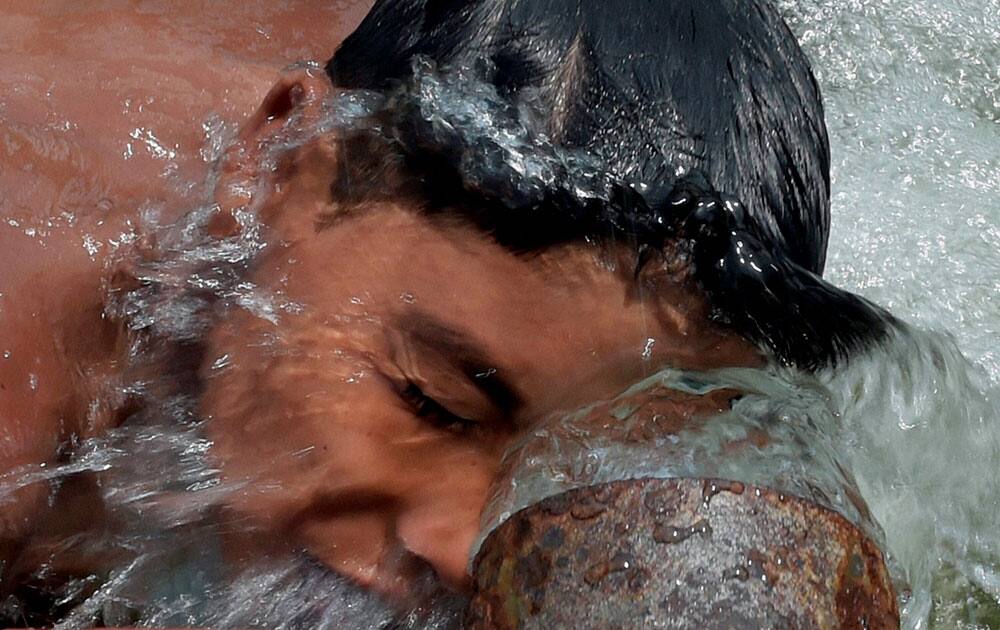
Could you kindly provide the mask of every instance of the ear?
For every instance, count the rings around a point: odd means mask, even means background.
[[[269,169],[262,169],[264,152],[279,138],[292,116],[306,124],[322,115],[324,101],[332,89],[330,82],[320,69],[305,68],[284,73],[269,91],[256,111],[241,127],[235,139],[216,164],[218,178],[214,192],[215,209],[207,224],[208,234],[213,238],[222,239],[237,235],[241,230],[233,212],[253,204],[253,196],[272,188],[276,174]],[[189,292],[193,297],[197,292],[150,278],[148,266],[170,254],[161,249],[157,231],[144,231],[138,240],[114,259],[109,269],[105,288],[106,315],[124,328],[135,313],[134,299],[153,302],[166,300],[159,293],[172,290]],[[198,296],[210,302],[212,295]]]
[[[275,173],[262,171],[264,152],[280,137],[291,117],[305,125],[322,115],[324,101],[334,88],[320,68],[306,68],[285,72],[269,91],[258,108],[241,127],[233,144],[227,148],[220,161],[214,199],[218,209],[209,226],[209,232],[218,239],[237,234],[239,227],[232,212],[251,204],[255,192],[266,190],[272,186]]]

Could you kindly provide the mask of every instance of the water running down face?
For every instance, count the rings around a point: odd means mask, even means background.
[[[581,241],[526,254],[514,253],[460,215],[423,213],[420,201],[403,197],[348,205],[329,195],[335,174],[344,170],[341,138],[329,133],[315,138],[284,155],[266,187],[272,192],[258,216],[268,230],[267,243],[246,280],[296,306],[274,323],[237,307],[217,313],[203,366],[204,388],[200,408],[225,479],[252,482],[230,499],[229,508],[269,531],[282,533],[292,547],[303,547],[329,567],[383,593],[404,596],[427,564],[451,587],[464,588],[469,548],[479,529],[480,513],[505,448],[546,416],[618,394],[635,381],[663,366],[699,369],[761,363],[752,345],[708,322],[708,306],[678,260],[667,258],[636,276],[633,248],[613,243],[597,246]],[[228,166],[231,173],[291,117],[309,115],[328,91],[326,80],[300,76],[275,88]],[[225,199],[218,226],[226,230]]]

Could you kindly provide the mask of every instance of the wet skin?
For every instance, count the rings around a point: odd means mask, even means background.
[[[132,3],[110,0],[80,3],[69,0],[11,0],[4,3],[0,23],[0,480],[13,471],[56,461],[58,447],[73,435],[91,436],[117,420],[114,410],[100,404],[119,365],[114,330],[102,317],[104,267],[109,253],[134,226],[136,209],[148,199],[173,211],[184,210],[202,191],[174,185],[203,180],[209,166],[200,153],[205,140],[201,123],[215,112],[225,124],[237,125],[253,113],[286,65],[304,59],[324,59],[364,16],[371,1],[329,3],[305,1],[223,3],[210,1]],[[39,525],[64,516],[70,528],[91,517],[46,506],[47,484],[35,484],[0,498],[0,566],[12,559]]]
[[[338,171],[338,141],[327,136],[295,150],[268,186],[275,191],[260,216],[273,231],[268,249],[251,274],[252,282],[301,306],[274,325],[244,310],[220,312],[203,369],[206,387],[201,406],[224,476],[231,481],[253,480],[252,490],[236,497],[229,507],[297,541],[330,567],[382,592],[403,594],[418,557],[454,588],[465,587],[469,546],[479,528],[479,516],[502,454],[513,439],[553,414],[616,395],[637,380],[663,366],[702,369],[761,362],[753,347],[708,323],[706,303],[670,254],[635,278],[635,259],[627,246],[576,243],[518,256],[460,217],[423,215],[418,200],[371,203],[344,213],[330,197],[331,182]],[[307,112],[328,89],[324,80],[302,75],[276,87],[269,101],[286,103],[283,93],[303,95],[295,108]],[[262,114],[236,154],[253,163],[252,150],[294,111]],[[228,166],[234,177],[247,176],[238,163]],[[224,356],[226,368],[211,369]]]
[[[427,217],[414,199],[374,203],[345,215],[328,194],[338,158],[336,141],[322,137],[296,151],[268,184],[274,191],[260,217],[270,229],[269,245],[250,273],[249,280],[300,305],[301,311],[283,314],[277,327],[242,310],[219,311],[202,371],[205,389],[200,405],[224,479],[252,482],[229,501],[228,510],[315,556],[331,568],[391,596],[404,596],[425,564],[454,588],[465,588],[467,554],[502,453],[515,437],[553,414],[616,395],[639,378],[663,366],[698,368],[758,364],[761,359],[750,345],[708,323],[705,300],[670,253],[635,279],[633,255],[627,246],[572,244],[517,256],[459,218]],[[120,420],[113,403],[101,404],[121,362],[115,329],[100,317],[103,251],[93,256],[80,244],[83,234],[96,234],[108,250],[107,238],[127,230],[131,214],[112,193],[113,206],[98,213],[99,199],[80,201],[80,222],[55,229],[43,241],[4,226],[2,317],[12,358],[1,363],[0,450],[6,469],[54,460],[58,446],[70,435],[93,435]],[[274,102],[292,102],[299,111],[314,107],[330,88],[324,78],[298,73],[281,80],[244,128],[241,141],[225,159],[225,178],[257,177],[253,152],[296,109],[275,111]],[[35,527],[46,488],[31,486],[0,521],[0,538],[22,542]],[[82,167],[122,180],[108,188],[123,200],[161,194],[162,181],[114,169],[92,169],[84,162],[107,154],[92,146],[79,149]],[[30,156],[21,160],[50,168],[48,192],[76,176],[72,162],[52,164]],[[220,196],[219,234],[225,234],[227,210],[242,202]],[[172,110],[177,129],[191,127],[179,106]],[[28,178],[5,169],[15,188]],[[188,149],[186,168],[200,166]],[[53,216],[55,204],[32,218]],[[28,198],[18,208],[36,213]],[[242,104],[261,95],[249,89]],[[225,369],[211,368],[224,355]]]

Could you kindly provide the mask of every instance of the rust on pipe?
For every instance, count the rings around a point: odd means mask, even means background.
[[[859,529],[837,513],[806,500],[735,482],[691,479],[642,479],[621,481],[568,491],[541,501],[511,516],[487,537],[474,562],[475,594],[467,613],[466,628],[540,628],[899,628],[899,609],[881,551]]]

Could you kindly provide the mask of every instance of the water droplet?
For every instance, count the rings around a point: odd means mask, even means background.
[[[740,581],[747,581],[750,576],[746,568],[742,566],[737,566],[723,572],[723,579],[736,579]]]
[[[654,338],[647,338],[642,352],[642,356],[643,360],[647,360],[651,359],[652,355],[652,351],[656,341]]]
[[[776,584],[781,574],[775,572],[773,564],[769,560],[768,556],[756,549],[752,549],[747,552],[746,567],[749,576],[759,580],[763,583]]]
[[[703,482],[702,494],[703,506],[708,509],[712,497],[724,491],[739,495],[744,493],[746,487],[742,482],[717,479],[708,479]],[[757,490],[758,494],[759,497],[759,490]]]
[[[705,537],[711,537],[712,531],[711,527],[707,519],[702,519],[692,525],[687,527],[682,527],[666,524],[658,524],[654,529],[653,534],[653,538],[655,542],[663,544],[677,544],[683,542],[696,534],[699,534]]]
[[[358,370],[354,372],[344,380],[345,383],[350,384],[355,384],[360,382],[367,374],[363,371]]]
[[[231,364],[231,358],[228,354],[224,354],[217,358],[212,364],[210,369],[213,371],[221,370],[227,367]]]
[[[594,586],[598,584],[602,581],[610,574],[629,570],[635,566],[634,558],[629,554],[625,552],[619,552],[609,560],[602,560],[590,566],[586,571],[584,575],[584,579],[587,584]]]
[[[98,252],[103,245],[91,235],[87,234],[82,239],[84,248],[91,257],[95,257]]]

